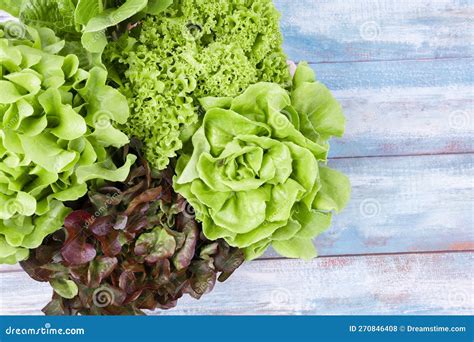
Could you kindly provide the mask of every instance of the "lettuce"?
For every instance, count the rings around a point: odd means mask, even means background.
[[[261,255],[269,245],[284,257],[309,259],[317,255],[311,240],[330,226],[332,210],[338,212],[344,208],[350,197],[350,184],[346,176],[325,166],[329,147],[328,140],[331,136],[341,136],[344,131],[345,120],[340,106],[324,85],[315,81],[314,72],[302,62],[296,70],[290,94],[278,84],[262,82],[251,86],[241,95],[234,98],[204,98],[200,101],[207,111],[201,125],[192,138],[192,152],[181,156],[176,167],[175,189],[187,199],[195,209],[197,217],[203,224],[203,233],[211,240],[223,238],[232,246],[243,248],[247,259],[253,259]]]
[[[243,92],[249,85],[262,81],[276,82],[282,85],[288,84],[290,77],[286,63],[286,58],[281,48],[282,38],[278,26],[279,15],[271,0],[241,1],[194,0],[190,1],[176,1],[158,16],[146,16],[129,35],[123,35],[118,42],[110,44],[104,54],[105,64],[117,74],[122,93],[128,97],[131,110],[131,116],[124,130],[130,136],[135,136],[144,142],[144,152],[153,167],[159,170],[164,169],[182,146],[182,140],[187,136],[183,129],[191,129],[197,123],[199,107],[197,98],[205,96],[235,96]]]
[[[212,290],[217,280],[223,282],[245,261],[242,251],[231,247],[224,241],[208,241],[200,232],[200,226],[190,214],[190,205],[171,188],[173,172],[170,168],[160,173],[153,173],[144,159],[134,165],[126,182],[107,183],[96,189],[91,189],[88,195],[77,203],[81,210],[75,210],[66,217],[63,231],[59,231],[45,239],[41,246],[32,252],[29,259],[20,263],[24,270],[36,281],[49,281],[54,290],[53,298],[42,311],[48,315],[123,315],[144,314],[143,310],[168,309],[175,306],[179,298],[186,294],[198,299]]]
[[[108,180],[125,180],[136,157],[130,156],[121,168],[115,165],[111,154],[115,149],[128,143],[128,137],[113,126],[127,122],[129,112],[126,98],[116,90],[106,85],[107,73],[104,69],[94,68],[87,72],[78,67],[79,61],[75,55],[61,56],[57,54],[64,47],[64,42],[58,39],[50,29],[44,28],[38,30],[25,26],[25,39],[0,39],[0,161],[0,263],[14,263],[27,257],[29,249],[38,247],[46,236],[59,229],[70,210],[62,202],[75,200],[87,194],[87,181]],[[0,36],[4,33],[0,25]]]

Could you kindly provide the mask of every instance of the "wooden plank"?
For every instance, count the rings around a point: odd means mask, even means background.
[[[360,89],[384,89],[388,91],[392,88],[408,88],[446,87],[447,92],[455,90],[459,86],[473,85],[474,79],[474,75],[471,71],[474,65],[474,58],[457,58],[455,59],[421,60],[409,61],[395,61],[361,62],[334,63],[312,64],[312,65],[319,79],[332,90],[352,90],[356,91]]]
[[[246,315],[267,314],[271,315],[292,314],[316,315],[359,314],[391,314],[395,315],[416,314],[474,314],[472,271],[473,273],[473,253],[435,253],[434,254],[388,255],[349,257],[333,257],[319,258],[309,262],[290,260],[255,261],[245,264],[225,283],[216,285],[215,289],[198,301],[186,296],[180,300],[177,308],[167,311],[155,311],[155,315]],[[22,272],[10,272],[0,274],[0,315],[38,315],[51,296],[51,289],[49,284],[35,282]]]
[[[337,0],[273,0],[282,14],[281,25],[285,41],[284,46],[291,59],[316,62],[329,61],[345,61],[458,57],[473,56],[473,22],[474,2],[470,0],[369,0],[359,1]]]
[[[335,97],[340,100],[347,118],[346,133],[342,139],[332,139],[330,157],[431,154],[440,153],[459,153],[474,152],[474,119],[472,115],[474,75],[470,71],[474,67],[472,58],[452,60],[374,62],[354,63],[322,64],[312,65],[319,79],[334,91]]]
[[[474,152],[474,118],[471,113],[474,104],[472,86],[467,85],[455,87],[414,87],[379,89],[363,89],[335,91],[335,95],[340,101],[344,109],[347,120],[346,125],[346,132],[343,138],[331,140],[330,157],[379,156],[460,153]]]
[[[474,250],[474,205],[473,183],[474,177],[474,155],[439,155],[432,156],[377,158],[355,158],[331,160],[329,165],[345,173],[350,177],[353,187],[351,200],[347,208],[340,214],[334,216],[332,227],[316,239],[315,243],[320,255],[326,256],[382,253],[415,252],[446,250]],[[264,257],[274,259],[278,255],[270,250]],[[0,266],[0,271],[11,270],[12,266]]]
[[[329,165],[347,174],[350,178],[353,187],[351,201],[342,213],[334,216],[332,227],[316,239],[315,243],[320,255],[344,255],[351,254],[411,252],[418,251],[453,250],[474,249],[474,155],[439,155],[433,156],[378,158],[356,158],[332,160]],[[265,256],[271,258],[277,255],[270,250]]]

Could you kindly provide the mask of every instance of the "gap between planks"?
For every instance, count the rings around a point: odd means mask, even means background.
[[[474,313],[472,273],[474,253],[431,253],[423,254],[387,255],[356,257],[318,258],[308,262],[297,260],[277,260],[249,262],[244,265],[226,282],[217,284],[212,292],[206,295],[198,301],[186,296],[179,300],[177,307],[168,311],[154,311],[152,315],[259,315],[263,314],[278,315],[339,315],[363,315],[386,314],[399,315],[422,314],[470,314]],[[0,280],[0,314],[41,314],[40,309],[50,300],[52,291],[49,284],[36,282],[24,273],[2,273]]]
[[[470,59],[474,58],[474,55],[468,55],[464,56],[449,56],[441,57],[409,58],[399,58],[383,59],[361,60],[352,60],[330,61],[305,61],[311,65],[334,64],[340,64],[363,63],[373,63],[396,62],[417,62],[440,61],[447,60],[445,61]],[[298,63],[306,60],[296,60],[292,62]]]
[[[392,256],[415,255],[447,254],[456,253],[474,253],[474,249],[467,249],[465,250],[443,250],[427,251],[405,252],[381,253],[350,254],[332,255],[323,255],[313,259],[313,260],[329,258],[354,258],[361,257]],[[0,265],[0,274],[5,273],[9,273],[24,272],[19,263],[14,265]],[[249,262],[253,262],[280,261],[293,261],[296,259],[292,259],[283,257],[263,257]]]

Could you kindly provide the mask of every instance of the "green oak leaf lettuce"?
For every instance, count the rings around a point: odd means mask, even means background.
[[[329,147],[328,140],[331,136],[341,136],[344,131],[345,120],[340,106],[325,86],[315,80],[314,72],[304,62],[297,68],[290,94],[277,83],[260,83],[251,86],[241,95],[234,98],[205,98],[200,101],[207,111],[201,125],[192,137],[192,152],[180,156],[176,167],[175,188],[194,206],[198,220],[203,221],[203,232],[210,240],[222,238],[230,245],[244,249],[247,259],[257,258],[271,245],[277,252],[286,257],[309,259],[317,255],[311,240],[330,226],[332,210],[338,212],[343,209],[349,199],[350,185],[346,176],[325,166]]]
[[[15,16],[19,17],[23,23],[37,27],[47,27],[54,30],[57,35],[71,42],[80,41],[85,49],[90,53],[101,54],[109,41],[110,35],[107,30],[114,28],[134,16],[143,16],[147,14],[157,15],[171,5],[172,0],[127,0],[123,1],[117,0],[106,1],[102,0],[18,0],[14,1],[8,1],[0,7]]]
[[[136,157],[130,156],[122,166],[116,166],[111,154],[115,149],[128,143],[128,137],[113,126],[117,124],[124,124],[127,120],[129,112],[126,98],[114,89],[106,85],[107,73],[104,69],[94,68],[87,72],[79,68],[78,58],[74,55],[61,56],[57,54],[64,45],[50,29],[44,28],[38,30],[25,26],[25,38],[20,40],[0,39],[0,254],[0,263],[14,263],[27,257],[29,249],[38,247],[45,237],[61,227],[70,210],[62,202],[76,200],[86,194],[88,187],[85,182],[103,180],[120,181],[126,178]]]

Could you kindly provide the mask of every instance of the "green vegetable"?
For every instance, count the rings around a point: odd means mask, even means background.
[[[110,37],[108,30],[135,16],[142,16],[146,14],[158,14],[164,10],[171,4],[173,0],[127,0],[123,1],[117,0],[108,1],[100,0],[23,0],[14,2],[9,0],[1,4],[0,8],[20,18],[23,23],[37,27],[46,27],[52,29],[60,37],[68,40],[68,44],[80,41],[85,49],[91,54],[101,54],[106,46]]]
[[[167,309],[174,307],[180,297],[186,294],[198,299],[212,290],[217,280],[223,282],[243,263],[244,255],[239,249],[230,247],[224,240],[208,241],[200,232],[200,226],[190,214],[193,210],[186,201],[171,187],[173,172],[170,168],[160,173],[152,172],[145,160],[141,160],[133,166],[127,181],[108,183],[90,191],[87,196],[76,202],[76,206],[82,208],[69,213],[64,222],[64,230],[59,230],[45,239],[40,247],[33,251],[29,259],[20,263],[24,270],[35,280],[50,283],[54,289],[53,298],[42,311],[48,315],[130,315],[145,314],[142,310]],[[123,151],[134,147],[135,141]]]
[[[189,133],[183,129],[192,131],[193,125],[197,123],[199,106],[197,98],[205,96],[235,96],[243,92],[249,85],[262,81],[275,82],[284,85],[289,83],[290,79],[285,56],[281,48],[282,39],[278,23],[279,15],[271,0],[239,1],[199,0],[177,1],[158,16],[148,16],[139,22],[137,28],[122,36],[118,42],[109,45],[104,55],[105,63],[110,69],[114,69],[123,94],[127,96],[131,109],[131,116],[124,130],[130,136],[135,136],[144,142],[145,155],[154,168],[162,170],[182,147],[182,141]]]
[[[22,3],[22,0],[2,0],[0,3],[0,10],[7,12],[16,17],[19,15]]]
[[[277,252],[286,257],[309,259],[317,255],[311,240],[330,226],[331,211],[340,212],[349,200],[350,184],[346,176],[325,166],[329,146],[328,138],[343,135],[345,121],[340,106],[325,86],[315,81],[314,72],[304,63],[298,66],[290,94],[276,83],[261,83],[251,86],[241,95],[235,98],[204,98],[201,102],[207,110],[201,125],[192,138],[192,152],[180,157],[176,168],[175,189],[191,203],[196,211],[197,218],[203,222],[203,233],[211,240],[223,238],[232,246],[244,248],[247,260],[260,256],[270,244]]]
[[[14,263],[27,257],[29,249],[38,247],[46,236],[60,228],[69,211],[62,202],[76,200],[87,193],[87,181],[108,180],[124,180],[136,157],[130,156],[122,167],[117,167],[112,159],[111,152],[128,143],[128,137],[113,126],[127,122],[129,112],[126,99],[116,90],[106,85],[107,73],[102,69],[94,68],[88,72],[79,68],[79,61],[75,55],[61,56],[57,54],[64,45],[50,29],[44,28],[36,30],[24,25],[25,39],[0,39],[0,248],[0,263]],[[0,37],[4,27],[0,26]]]

